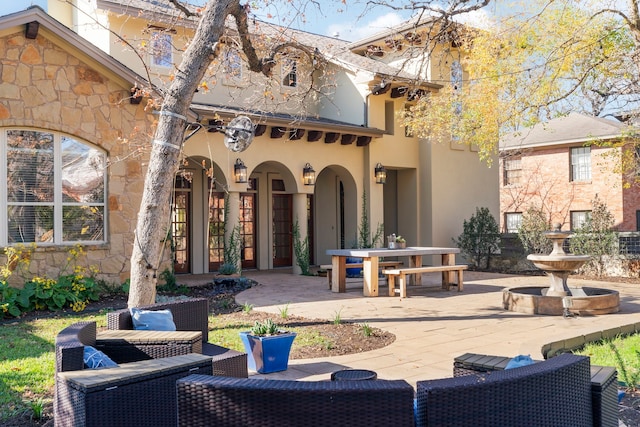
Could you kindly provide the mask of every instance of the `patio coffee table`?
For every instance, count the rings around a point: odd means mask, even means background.
[[[346,369],[338,371],[331,373],[331,381],[336,381],[357,380],[355,381],[364,380],[373,380],[377,379],[377,373],[373,371],[369,370],[359,369]]]

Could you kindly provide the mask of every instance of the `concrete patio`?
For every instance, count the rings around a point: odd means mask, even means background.
[[[476,272],[465,272],[464,292],[441,290],[438,274],[423,275],[423,286],[408,288],[409,298],[389,297],[382,279],[380,297],[362,297],[362,280],[348,279],[347,293],[332,293],[327,287],[327,278],[294,275],[288,270],[276,271],[247,271],[242,274],[262,284],[236,295],[237,302],[253,304],[255,310],[278,313],[287,305],[289,314],[312,318],[333,320],[338,312],[343,321],[362,323],[392,332],[396,337],[395,342],[383,349],[331,358],[291,360],[287,371],[257,376],[280,379],[316,380],[329,378],[332,372],[346,368],[368,369],[376,371],[380,379],[404,379],[413,385],[419,380],[452,377],[453,358],[467,352],[509,356],[528,353],[534,358],[542,358],[541,349],[545,344],[640,323],[640,284],[600,282],[569,278],[570,286],[591,286],[618,290],[620,294],[620,312],[615,314],[566,318],[559,316],[531,315],[507,311],[502,308],[502,290],[507,287],[546,285],[549,279],[544,276],[518,276]]]

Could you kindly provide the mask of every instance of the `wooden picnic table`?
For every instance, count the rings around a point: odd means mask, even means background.
[[[455,265],[455,255],[461,252],[458,248],[446,247],[410,247],[403,249],[388,249],[384,248],[362,249],[335,249],[327,250],[326,254],[332,257],[332,292],[346,292],[346,257],[357,257],[363,259],[363,296],[378,296],[378,265],[380,257],[409,257],[409,267],[422,267],[422,257],[426,255],[440,255],[442,265]],[[443,284],[452,282],[452,272],[443,272]],[[421,284],[421,275],[411,276],[411,284]]]

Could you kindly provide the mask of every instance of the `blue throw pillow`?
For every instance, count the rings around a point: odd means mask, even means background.
[[[83,359],[85,367],[91,369],[115,367],[119,366],[111,359],[107,355],[91,346],[85,346],[84,348]]]
[[[505,368],[505,370],[529,365],[533,364],[536,362],[528,355],[518,355],[510,360]]]
[[[176,328],[171,311],[167,309],[165,310],[158,310],[154,311],[150,310],[143,310],[136,308],[130,308],[134,329],[139,330],[171,331],[175,331]]]

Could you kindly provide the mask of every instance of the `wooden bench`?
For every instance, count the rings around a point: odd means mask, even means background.
[[[434,272],[448,272],[457,271],[457,283],[458,291],[463,291],[463,270],[467,269],[468,265],[444,265],[440,266],[428,266],[407,268],[395,269],[386,269],[381,272],[386,275],[389,286],[389,296],[395,296],[395,278],[398,277],[399,290],[401,298],[406,298],[406,275],[427,273]],[[451,283],[445,278],[443,278],[443,289],[449,290]]]
[[[397,268],[404,265],[403,261],[379,261],[378,266],[380,268],[386,268],[388,267],[393,268]],[[328,285],[329,289],[333,288],[332,287],[332,264],[322,265],[319,267],[327,271]],[[363,268],[363,263],[348,263],[344,266],[347,268]]]

